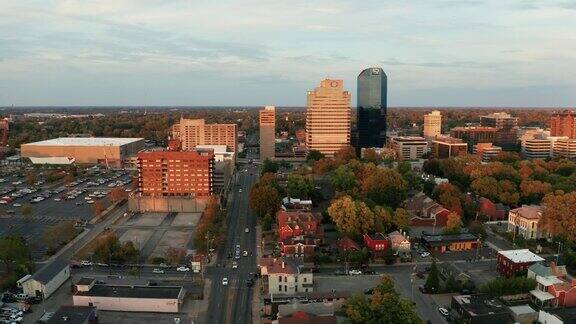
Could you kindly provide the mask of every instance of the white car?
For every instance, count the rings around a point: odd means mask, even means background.
[[[242,193],[242,189],[238,189],[240,190],[237,192]]]
[[[245,229],[245,233],[249,233],[249,228],[246,227]]]
[[[228,284],[228,278],[224,277],[222,280],[222,284],[223,286],[227,286]]]
[[[233,270],[234,269],[238,268],[238,265],[236,261],[233,261],[232,266]]]
[[[248,251],[243,251],[242,255],[245,257],[249,256],[248,255]]]
[[[442,307],[438,308],[438,310],[440,313],[441,314],[444,316],[448,316],[449,315],[449,311],[445,308]]]
[[[426,257],[430,256],[430,253],[428,252],[423,252],[422,254],[421,252],[421,257],[425,258]]]
[[[20,207],[23,206],[19,203],[14,203],[13,206],[16,207]]]
[[[88,204],[92,204],[95,202],[93,200],[89,200],[85,202]]]
[[[190,268],[183,266],[179,267],[175,270],[182,272],[186,272],[190,271]]]
[[[359,270],[353,269],[354,270],[350,270],[349,273],[351,275],[360,275],[363,273]]]
[[[54,198],[54,201],[59,202],[61,201],[61,198]]]
[[[164,274],[164,270],[156,268],[151,271],[156,274]]]
[[[81,265],[84,266],[91,266],[94,264],[91,262],[86,260],[82,260],[84,261],[81,261]]]

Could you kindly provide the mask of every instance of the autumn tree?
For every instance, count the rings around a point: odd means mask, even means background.
[[[115,187],[117,188],[113,188],[109,193],[110,201],[113,203],[115,203],[125,198],[126,196],[126,191],[119,187]]]
[[[367,198],[380,205],[385,205],[396,209],[404,200],[407,194],[407,185],[405,181],[402,177],[396,170],[376,168],[374,171],[361,180],[361,188],[362,192]]]
[[[101,217],[101,215],[105,209],[104,203],[100,200],[94,202],[93,207],[94,216],[97,217]]]
[[[68,184],[74,181],[75,181],[75,177],[72,173],[68,173],[63,179],[64,184]]]
[[[462,197],[462,193],[459,188],[454,185],[450,183],[442,183],[435,188],[433,192],[433,197],[443,206],[447,209],[451,211],[455,212],[460,215],[463,215],[463,210],[461,201]]]
[[[341,165],[346,164],[351,161],[351,160],[356,158],[356,153],[354,148],[350,146],[346,146],[348,147],[343,148],[336,152],[335,152],[333,160],[335,161],[336,165]]]
[[[274,173],[278,172],[279,168],[279,164],[267,158],[263,161],[262,166],[262,174],[267,173]]]
[[[336,165],[333,159],[327,158],[322,158],[314,163],[313,168],[314,175],[315,174],[323,174],[333,170],[334,169]]]
[[[31,186],[32,185],[34,185],[37,181],[37,177],[36,172],[32,171],[28,171],[26,174],[26,183]]]
[[[408,230],[410,225],[410,216],[408,212],[405,209],[401,208],[397,208],[394,213],[394,215],[392,219],[392,224],[398,229],[404,230]]]
[[[461,216],[454,212],[450,212],[447,217],[446,229],[445,227],[444,232],[446,234],[455,234],[460,233],[462,225]]]
[[[342,192],[349,192],[357,186],[356,176],[352,169],[345,165],[341,165],[335,170],[331,176],[331,181],[336,190]]]
[[[77,232],[73,221],[64,221],[51,226],[42,236],[42,241],[48,248],[53,250],[57,248],[59,245],[64,244],[69,242],[76,236]]]
[[[311,197],[314,191],[314,182],[312,178],[308,176],[302,175],[295,173],[288,175],[287,187],[288,193],[290,197],[306,199]]]
[[[520,187],[522,198],[527,203],[536,203],[540,201],[546,194],[550,193],[551,189],[551,184],[543,182],[536,180],[524,180],[520,183]]]
[[[324,154],[317,150],[310,150],[307,155],[307,158],[306,158],[308,162],[313,161],[317,161],[322,159],[325,158]]]
[[[550,194],[544,197],[543,202],[544,208],[539,223],[539,228],[555,236],[561,236],[571,240],[576,240],[576,218],[574,218],[576,206],[576,192],[564,193],[560,192],[556,194]]]
[[[267,214],[275,215],[277,211],[281,205],[281,197],[277,189],[271,184],[256,184],[251,190],[249,196],[249,201],[250,207],[258,216],[263,217]]]
[[[346,301],[343,308],[349,322],[354,324],[373,323],[395,323],[418,324],[422,322],[416,313],[414,306],[410,300],[401,297],[395,290],[392,278],[388,275],[384,275],[380,284],[374,288],[374,293],[371,295],[354,295]]]
[[[21,206],[21,212],[24,217],[29,218],[32,214],[32,206],[30,203],[26,203]]]
[[[332,201],[331,205],[328,209],[328,213],[340,232],[353,236],[362,234],[367,232],[373,230],[376,223],[375,215],[365,203],[360,201],[354,201],[349,195],[344,195]]]
[[[186,250],[182,248],[169,247],[166,251],[166,258],[165,258],[169,264],[174,264],[176,265],[181,264],[184,262],[186,254]]]
[[[362,157],[364,161],[376,164],[377,165],[381,163],[382,161],[382,156],[378,153],[377,153],[375,149],[371,148],[370,148],[363,150],[363,157]]]

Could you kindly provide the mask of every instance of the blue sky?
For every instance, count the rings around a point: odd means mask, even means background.
[[[356,94],[356,75],[365,67],[381,66],[389,76],[389,106],[574,106],[576,102],[576,0],[337,0],[325,1],[303,0],[245,0],[229,1],[207,0],[0,0],[0,105],[306,105],[306,91],[313,88],[325,77],[345,79],[345,88]]]

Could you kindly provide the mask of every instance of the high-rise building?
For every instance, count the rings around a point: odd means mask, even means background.
[[[358,143],[358,148],[381,147],[385,146],[386,136],[387,95],[387,77],[381,67],[374,67],[363,70],[358,76],[357,81],[357,121]]]
[[[428,143],[425,138],[421,137],[403,136],[393,137],[391,140],[391,146],[396,152],[399,160],[414,160],[421,159],[426,152],[428,148]]]
[[[494,127],[455,127],[450,130],[450,137],[461,139],[468,144],[468,152],[473,154],[473,149],[476,144],[481,143],[493,143],[496,136],[498,129]]]
[[[424,137],[435,137],[441,135],[441,124],[442,116],[439,110],[435,110],[430,113],[424,115],[424,120],[423,133]]]
[[[338,80],[326,79],[321,81],[320,86],[308,92],[307,99],[306,134],[306,146],[308,151],[312,150],[316,150],[327,156],[334,156],[334,153],[350,145],[350,136],[351,96],[348,91],[344,91],[343,84],[343,80]]]
[[[494,127],[498,130],[495,136],[493,143],[498,146],[502,147],[503,150],[514,150],[517,148],[518,136],[518,117],[514,117],[507,113],[503,112],[499,112],[480,117],[480,122],[481,126],[490,127]]]
[[[275,154],[275,106],[266,106],[265,108],[259,111],[259,115],[260,151],[260,160],[269,159],[273,159]]]
[[[187,119],[181,118],[180,123],[172,125],[172,138],[180,140],[182,150],[189,150],[193,149],[198,145],[226,145],[228,150],[236,153],[238,140],[237,139],[237,128],[236,124],[206,124],[204,119]]]
[[[210,196],[213,192],[214,160],[214,155],[212,150],[199,150],[197,151],[150,151],[138,153],[137,159],[139,192],[144,195],[155,196],[196,196],[201,197]]]
[[[555,112],[552,116],[550,120],[551,136],[565,136],[575,140],[576,136],[576,111],[565,110],[560,112]]]

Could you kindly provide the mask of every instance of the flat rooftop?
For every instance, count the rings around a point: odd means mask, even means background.
[[[134,286],[112,285],[108,285],[96,284],[89,291],[83,292],[77,292],[76,295],[81,296],[105,297],[128,298],[139,298],[162,299],[178,299],[183,288],[178,286]]]
[[[52,139],[24,144],[24,145],[47,146],[119,146],[128,144],[144,140],[143,138],[116,138],[94,137],[62,137],[58,138]]]
[[[516,250],[509,250],[499,251],[498,253],[509,259],[511,261],[515,263],[539,262],[545,261],[543,258],[533,253],[527,249],[520,249]]]

